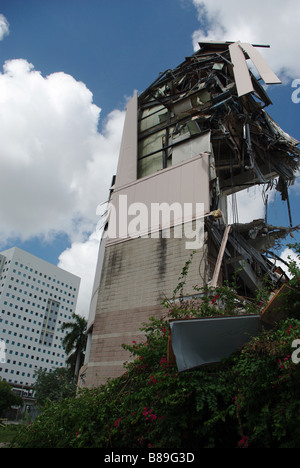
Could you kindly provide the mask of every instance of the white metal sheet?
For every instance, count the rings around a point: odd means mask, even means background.
[[[109,223],[108,243],[120,242],[129,238],[142,236],[183,223],[199,218],[210,211],[209,194],[209,154],[203,153],[196,157],[156,173],[150,176],[139,179],[133,183],[121,188],[116,187],[112,195],[111,203],[113,208]],[[166,215],[159,223],[153,213],[157,213],[158,207],[166,211]],[[141,221],[135,234],[131,231],[127,233],[127,228],[132,220],[131,226],[139,220]],[[168,210],[172,211],[172,217],[168,217]],[[174,207],[179,208],[173,213]]]
[[[210,137],[211,133],[210,131],[196,138],[185,140],[181,143],[173,147],[172,154],[172,164],[174,165],[186,160],[194,157],[200,154],[205,152],[210,154],[211,148],[211,142]]]
[[[251,78],[244,54],[238,42],[230,44],[229,48],[232,64],[233,62],[233,70],[237,89],[238,93],[238,96],[242,96],[249,93],[254,91],[254,90]]]
[[[281,81],[268,65],[258,50],[249,43],[241,43],[240,45],[244,51],[248,54],[249,57],[252,61],[260,75],[266,84],[281,84]]]
[[[188,370],[206,364],[218,362],[234,353],[254,336],[256,336],[262,329],[260,315],[249,315],[246,316],[216,317],[174,321],[170,321],[172,344],[173,351],[176,359],[176,363],[179,371]]]

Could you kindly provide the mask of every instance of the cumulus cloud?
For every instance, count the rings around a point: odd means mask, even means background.
[[[97,221],[96,212],[97,205],[106,199],[111,178],[116,168],[118,153],[124,117],[124,112],[115,110],[108,116],[102,133],[98,133],[98,123],[101,109],[94,104],[92,94],[83,83],[64,73],[54,73],[46,77],[34,69],[33,65],[22,59],[7,61],[0,76],[0,135],[1,147],[0,170],[1,177],[0,192],[1,200],[6,202],[0,204],[0,244],[13,237],[27,240],[34,236],[48,238],[51,233],[63,232],[69,235],[71,241],[82,239],[84,234],[92,231]]]
[[[4,37],[9,34],[9,23],[5,16],[2,14],[0,14],[0,40],[3,40]]]
[[[81,283],[78,298],[76,313],[86,318],[88,318],[89,307],[90,303],[94,279],[98,255],[99,243],[101,235],[100,231],[94,231],[85,242],[74,242],[71,247],[62,252],[59,258],[58,266],[61,268],[74,274],[81,278]]]
[[[107,200],[111,181],[116,169],[125,113],[123,110],[114,110],[106,118],[102,125],[102,133],[98,131],[101,109],[93,103],[93,95],[84,83],[76,81],[73,77],[62,72],[52,74],[45,77],[24,59],[6,61],[0,74],[0,136],[1,146],[0,169],[1,178],[0,189],[0,248],[5,248],[8,241],[13,239],[24,241],[38,237],[46,241],[55,240],[56,234],[65,233],[69,238],[71,247],[60,254],[58,266],[80,277],[81,281],[77,311],[81,315],[87,316],[97,260],[100,234],[96,229],[99,218],[96,211],[99,204]]]
[[[282,77],[297,78],[300,74],[300,63],[298,59],[298,40],[300,24],[300,2],[294,0],[276,1],[272,0],[244,2],[236,0],[191,0],[197,9],[200,28],[193,33],[193,42],[195,50],[199,48],[198,41],[216,40],[249,42],[255,44],[269,44],[271,49],[259,49],[265,56],[272,69]]]
[[[229,224],[234,223],[245,223],[253,221],[255,219],[264,219],[265,215],[265,205],[262,193],[262,190],[260,186],[254,186],[244,190],[243,190],[227,197],[228,220]],[[269,192],[271,197],[273,197],[273,193]]]
[[[287,247],[281,252],[280,257],[285,263],[282,262],[278,260],[276,260],[276,265],[280,266],[290,278],[292,275],[287,264],[290,264],[291,262],[295,262],[298,268],[300,268],[300,259],[298,254],[296,253],[291,249]]]

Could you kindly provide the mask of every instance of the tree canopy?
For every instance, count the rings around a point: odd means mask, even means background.
[[[3,417],[5,412],[6,411],[12,407],[10,406],[22,406],[23,402],[22,398],[14,394],[11,385],[5,381],[0,379],[0,417]]]
[[[73,313],[72,316],[73,321],[64,323],[60,328],[64,331],[69,330],[68,334],[63,338],[62,344],[68,357],[67,362],[74,375],[74,380],[77,381],[79,370],[83,363],[84,357],[84,353],[86,341],[86,332],[87,322],[85,318]]]
[[[34,385],[35,399],[38,406],[41,407],[45,405],[47,401],[52,401],[57,403],[62,400],[69,397],[75,396],[76,390],[76,385],[74,381],[73,376],[70,370],[66,368],[57,368],[51,372],[41,369],[37,370],[35,374],[36,381]]]

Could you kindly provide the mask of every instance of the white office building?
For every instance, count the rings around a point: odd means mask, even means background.
[[[62,332],[61,327],[63,323],[72,321],[72,315],[75,311],[80,283],[80,278],[18,248],[14,247],[10,249],[0,252],[0,347],[1,351],[0,362],[0,378],[12,384],[29,386],[35,381],[34,374],[37,369],[44,369],[50,372],[54,369],[65,366],[66,356],[61,342],[68,331]]]

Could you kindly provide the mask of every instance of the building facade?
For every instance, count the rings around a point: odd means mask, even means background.
[[[80,283],[80,278],[18,248],[14,247],[0,253],[0,340],[1,346],[0,377],[9,383],[21,386],[29,386],[33,384],[35,371],[41,369],[51,372],[53,368],[65,367],[66,356],[62,344],[62,340],[67,332],[61,332],[61,325],[72,320],[72,315],[75,311]]]
[[[172,298],[181,272],[191,253],[195,251],[185,284],[184,296],[194,295],[194,286],[213,285],[231,277],[237,270],[242,293],[252,296],[266,274],[272,283],[278,280],[268,256],[276,240],[285,236],[290,230],[268,225],[266,218],[242,226],[235,212],[230,226],[227,214],[227,198],[246,188],[259,184],[265,187],[276,186],[283,199],[288,201],[288,187],[293,181],[299,162],[298,142],[281,130],[264,109],[272,103],[259,81],[248,68],[247,61],[250,57],[264,81],[269,84],[281,83],[254,46],[247,44],[223,42],[199,43],[200,49],[176,68],[162,73],[140,96],[136,94],[128,104],[116,176],[113,180],[108,209],[109,214],[100,247],[88,325],[88,343],[85,364],[81,370],[80,385],[91,387],[105,383],[108,378],[116,377],[124,371],[123,363],[131,358],[121,345],[142,339],[141,325],[151,317],[166,313],[162,305],[163,298]]]

